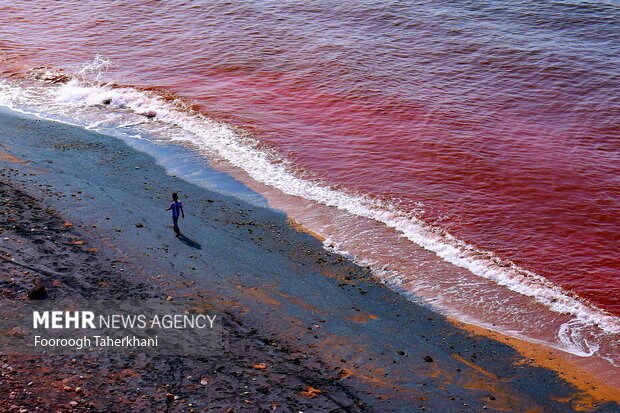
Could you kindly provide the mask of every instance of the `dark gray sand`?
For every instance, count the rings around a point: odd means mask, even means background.
[[[4,299],[25,300],[36,276],[45,285],[49,300],[68,297],[102,299],[152,298],[193,299],[208,302],[224,319],[226,349],[203,357],[153,356],[1,357],[0,410],[55,411],[245,411],[429,411],[436,412],[525,411],[568,412],[578,408],[594,411],[620,411],[620,406],[610,403],[583,404],[584,395],[550,371],[524,362],[523,357],[506,345],[462,331],[436,313],[393,292],[374,280],[369,270],[325,250],[317,239],[290,226],[285,215],[207,190],[171,176],[149,156],[134,150],[118,139],[63,124],[43,121],[0,109],[0,256],[0,293]],[[179,221],[184,237],[175,238],[167,208],[172,191],[180,193],[187,219]]]

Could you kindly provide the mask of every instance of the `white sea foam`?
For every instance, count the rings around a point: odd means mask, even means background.
[[[257,140],[233,127],[188,110],[183,102],[166,100],[152,92],[146,92],[128,87],[112,87],[105,84],[89,83],[84,78],[88,76],[99,80],[99,71],[109,65],[109,61],[99,58],[93,64],[94,68],[85,69],[65,85],[46,85],[44,92],[35,88],[21,88],[6,81],[0,82],[0,104],[12,107],[25,107],[75,119],[83,126],[98,129],[139,125],[162,133],[170,140],[189,144],[202,151],[224,160],[248,174],[251,178],[285,193],[346,211],[352,214],[379,222],[398,231],[413,243],[435,253],[441,259],[519,294],[532,298],[554,312],[572,316],[571,321],[563,326],[558,333],[558,339],[565,344],[565,350],[580,355],[592,355],[598,348],[582,338],[579,333],[586,327],[597,329],[609,334],[620,334],[620,319],[576,297],[542,277],[508,262],[502,262],[493,253],[478,250],[443,231],[428,225],[416,217],[393,206],[367,196],[329,187],[316,180],[301,178],[290,161],[271,150],[260,147]],[[153,115],[157,117],[152,121],[146,121],[142,115]],[[111,102],[107,108],[102,103],[107,100]],[[407,276],[401,274],[391,280]]]

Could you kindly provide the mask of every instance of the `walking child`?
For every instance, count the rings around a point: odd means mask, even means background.
[[[180,230],[178,226],[178,220],[181,215],[184,219],[184,214],[183,207],[182,203],[178,199],[178,195],[176,192],[172,194],[173,201],[170,205],[165,211],[172,210],[172,217],[174,229],[177,237],[181,236]]]

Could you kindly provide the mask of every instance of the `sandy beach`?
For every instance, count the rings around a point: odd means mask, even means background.
[[[44,285],[48,300],[67,298],[104,299],[152,298],[197,300],[223,317],[225,350],[204,357],[162,356],[53,356],[32,358],[2,355],[1,411],[212,411],[216,412],[301,411],[454,412],[506,411],[551,412],[586,411],[619,412],[618,390],[562,363],[546,363],[531,354],[545,358],[544,347],[537,353],[506,344],[501,337],[459,327],[441,315],[390,290],[374,278],[370,270],[324,249],[321,241],[277,211],[198,186],[171,175],[150,156],[135,150],[119,139],[61,123],[47,121],[1,109],[0,114],[0,256],[0,293],[4,300],[27,300],[36,278]],[[180,221],[183,237],[175,238],[167,211],[171,192],[178,192],[185,207],[186,219]]]

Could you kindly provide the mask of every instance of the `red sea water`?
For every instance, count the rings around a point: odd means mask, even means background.
[[[368,1],[154,2],[96,1],[0,1],[0,72],[5,78],[22,75],[37,64],[72,72],[99,53],[114,64],[99,80],[144,89],[171,92],[207,115],[248,130],[257,139],[295,163],[300,175],[316,178],[335,187],[376,197],[406,211],[414,211],[422,220],[474,246],[542,276],[615,315],[620,315],[620,22],[620,7],[616,1],[495,1],[432,2]]]

